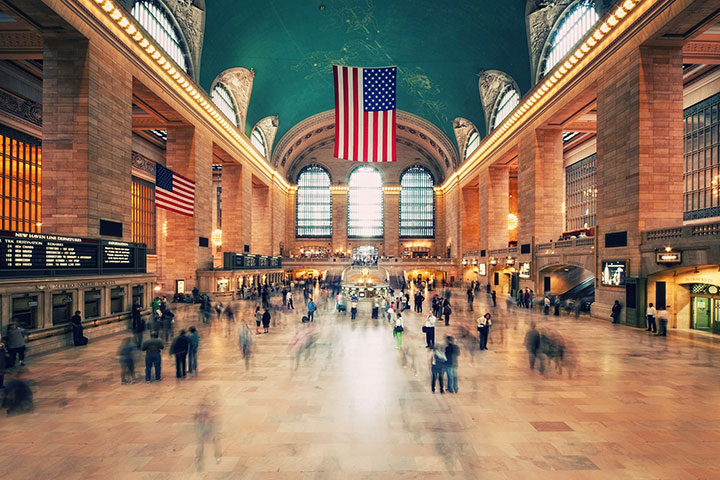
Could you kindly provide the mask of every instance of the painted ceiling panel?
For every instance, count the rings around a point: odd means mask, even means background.
[[[207,3],[207,17],[201,72],[201,84],[208,91],[216,75],[231,67],[253,68],[255,76],[248,112],[246,134],[260,118],[277,114],[279,118],[278,139],[297,123],[311,115],[334,108],[332,64],[367,67],[394,65],[398,66],[397,107],[425,118],[453,138],[452,119],[458,117],[468,118],[484,133],[484,117],[477,87],[477,72],[486,69],[503,70],[515,78],[524,93],[530,87],[530,72],[525,27],[525,0],[467,0],[463,1],[395,0],[378,1],[330,0],[269,0],[262,2],[242,0],[212,0]]]

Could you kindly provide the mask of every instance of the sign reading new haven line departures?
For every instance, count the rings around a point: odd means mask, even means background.
[[[146,250],[144,244],[108,240],[90,239],[59,235],[4,231],[0,231],[0,277],[12,277],[16,278],[73,275],[92,275],[146,272]]]

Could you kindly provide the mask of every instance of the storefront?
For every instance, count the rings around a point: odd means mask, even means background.
[[[700,284],[685,285],[689,288],[691,300],[690,305],[690,328],[695,330],[708,331],[715,333],[720,333],[720,290],[716,285]]]

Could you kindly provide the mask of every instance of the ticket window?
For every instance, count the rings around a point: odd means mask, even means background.
[[[26,329],[33,329],[38,327],[37,322],[38,300],[38,296],[27,296],[25,297],[12,299],[12,318],[15,318],[22,327]]]
[[[111,304],[111,313],[121,313],[125,311],[125,304],[124,306],[125,298],[125,289],[122,287],[116,287],[111,289],[111,296],[110,300]]]
[[[60,292],[52,295],[52,321],[53,325],[68,323],[73,314],[72,310],[73,300],[72,292]]]
[[[227,292],[229,288],[229,280],[227,279],[218,279],[217,282],[217,290],[215,291],[222,292]]]
[[[138,302],[140,306],[145,306],[143,305],[144,299],[144,285],[137,285],[132,287],[132,297],[133,303]]]
[[[101,310],[101,290],[91,290],[85,291],[84,296],[84,315],[85,319],[99,317]]]

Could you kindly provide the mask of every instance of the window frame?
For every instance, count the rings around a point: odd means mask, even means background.
[[[435,238],[436,232],[436,197],[434,188],[435,186],[435,179],[431,171],[422,165],[416,164],[406,169],[400,176],[400,183],[401,187],[399,203],[399,224],[398,222],[399,237],[404,239],[419,238]],[[403,200],[404,194],[407,195],[414,189],[426,189],[430,188],[432,199],[432,226],[430,227],[433,233],[427,234],[403,234]],[[403,181],[406,176],[414,171],[420,171],[428,176],[432,185],[431,187],[421,186],[404,186]],[[416,221],[427,221],[426,217],[418,219],[412,219]],[[408,227],[408,229],[421,229],[429,227]],[[418,203],[413,203],[410,205],[423,205]],[[405,219],[405,221],[413,221],[410,219]]]
[[[479,147],[481,139],[478,129],[473,129],[469,135],[465,143],[464,159],[466,159]],[[476,143],[476,147],[470,150],[470,146],[472,142]]]
[[[683,174],[683,220],[688,221],[720,217],[720,92],[709,97],[683,110],[684,129],[683,142],[684,163]]]
[[[332,203],[332,193],[330,187],[332,184],[332,178],[328,170],[322,166],[317,164],[312,164],[305,167],[299,172],[296,180],[297,184],[295,212],[295,232],[296,238],[331,238],[333,231],[332,212],[333,214]],[[299,220],[300,206],[300,188],[310,188],[319,192],[323,187],[322,186],[314,187],[307,186],[301,187],[301,180],[302,176],[312,170],[319,170],[325,173],[328,180],[327,193],[329,201],[329,218],[325,219],[328,223],[327,227],[329,230],[327,234],[324,232],[317,234],[300,234],[300,224]],[[318,226],[312,225],[304,228],[325,228],[325,225]]]
[[[384,192],[384,180],[381,172],[376,168],[366,165],[362,165],[353,169],[348,178],[347,218],[347,234],[348,238],[368,239],[377,238],[384,238],[385,217]],[[351,184],[354,175],[363,170],[371,170],[376,173],[380,180],[380,186],[378,187],[380,194],[380,233],[368,235],[351,234],[351,228],[358,228],[351,226],[352,220],[351,215],[352,211],[351,207],[352,195],[353,190]],[[372,189],[365,187],[362,189],[369,191]]]
[[[501,124],[519,104],[521,96],[517,89],[512,85],[508,85],[502,92],[502,94],[498,96],[498,100],[493,111],[493,115],[491,121],[491,130],[493,130]],[[516,100],[511,107],[507,107],[512,103],[512,99]],[[501,118],[500,116],[504,109],[505,111],[504,115]]]
[[[596,10],[596,5],[594,0],[577,0],[568,6],[555,23],[544,49],[538,66],[537,79],[541,79],[549,73],[570,53],[574,51],[574,47],[583,40],[598,22],[599,16]],[[572,44],[568,44],[566,39],[572,37],[575,32],[574,27],[585,20],[585,15],[591,12],[594,12],[594,21],[580,34],[578,34],[576,39]],[[562,29],[580,9],[585,11],[577,17],[571,27],[563,33]],[[561,55],[554,54],[562,44],[565,49]],[[560,33],[564,34],[560,40],[556,39]],[[550,63],[551,58],[554,58],[554,63]]]
[[[238,127],[239,121],[238,109],[230,89],[222,82],[218,82],[213,86],[211,94],[212,101],[217,107],[231,122],[236,127]],[[216,91],[218,92],[217,96],[219,100],[216,100]],[[225,99],[223,95],[228,96]]]
[[[267,144],[264,135],[258,127],[254,127],[251,132],[250,139],[253,146],[260,151],[261,155],[265,158],[267,158]],[[261,145],[260,148],[255,142],[256,136]]]
[[[158,0],[135,0],[131,9],[131,13],[141,26],[167,55],[172,60],[186,73],[193,75],[190,51],[181,29],[177,23],[172,13],[164,3]],[[168,25],[163,25],[161,21],[154,13],[160,14]],[[146,25],[145,22],[149,20],[148,15],[152,17],[153,25]],[[144,12],[136,12],[136,7],[145,9]],[[165,36],[160,38],[156,35],[162,31]],[[174,47],[170,52],[167,47]],[[173,45],[167,44],[168,39]]]

